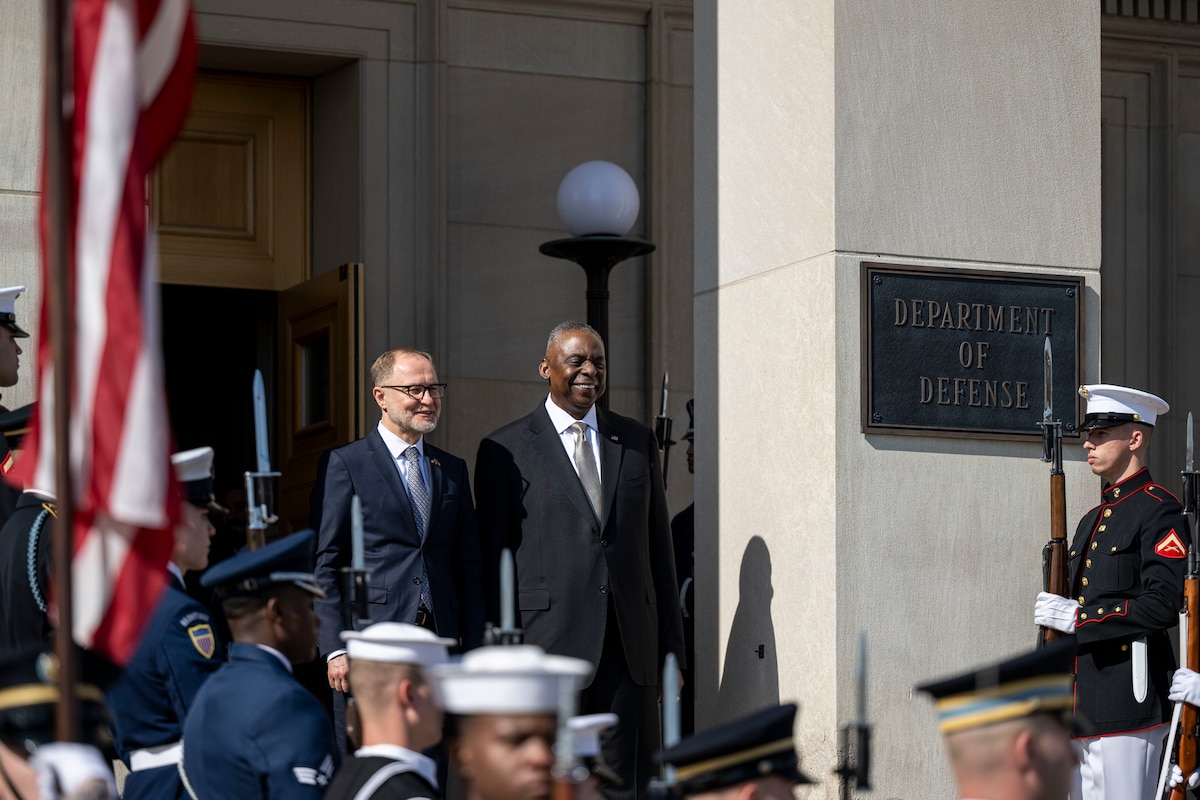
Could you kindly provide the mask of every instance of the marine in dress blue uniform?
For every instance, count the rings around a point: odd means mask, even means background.
[[[1072,598],[1040,593],[1034,622],[1074,635],[1077,650],[1075,692],[1077,712],[1091,722],[1095,732],[1079,740],[1082,756],[1071,797],[1077,800],[1119,800],[1148,796],[1157,778],[1164,728],[1172,713],[1167,693],[1176,663],[1168,632],[1178,621],[1190,534],[1179,503],[1171,492],[1154,482],[1144,465],[1155,420],[1169,408],[1163,399],[1136,389],[1102,384],[1081,387],[1080,392],[1088,401],[1084,425],[1089,464],[1105,481],[1100,504],[1087,513],[1078,525],[1069,550]]]
[[[0,289],[0,387],[6,388],[17,384],[19,365],[19,357],[23,352],[16,340],[30,337],[28,333],[16,323],[15,302],[25,290],[24,285]],[[14,511],[21,493],[20,488],[0,479],[0,527],[4,524]],[[11,412],[7,407],[0,405],[0,424],[6,432],[12,430],[14,421],[18,430],[27,424],[31,406],[26,406]],[[15,465],[15,459],[8,437],[0,437],[0,475],[7,476]]]
[[[172,455],[172,461],[183,495],[182,519],[175,529],[176,543],[169,569],[168,584],[123,675],[107,694],[113,715],[118,755],[131,771],[124,783],[124,800],[186,798],[178,767],[184,721],[201,685],[224,661],[225,649],[216,638],[209,612],[185,591],[184,572],[206,568],[210,541],[214,531],[207,513],[224,510],[214,501],[212,473],[213,448],[204,447]]]
[[[15,652],[27,647],[45,646],[53,630],[48,617],[50,591],[50,556],[53,525],[56,512],[53,495],[43,492],[30,490],[22,493],[12,514],[0,529],[0,610],[0,652]]]
[[[313,575],[314,534],[304,531],[233,557],[209,569],[201,583],[217,589],[235,640],[226,663],[200,688],[184,726],[182,775],[191,796],[203,800],[270,798],[301,800],[321,798],[339,762],[331,720],[317,699],[294,678],[291,665],[316,657],[316,617],[311,601],[322,594]]]

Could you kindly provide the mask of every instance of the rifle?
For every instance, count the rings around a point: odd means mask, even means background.
[[[662,750],[667,750],[675,746],[681,739],[680,703],[679,696],[681,688],[679,682],[678,662],[674,653],[668,651],[664,660],[662,676]],[[649,781],[647,797],[651,800],[667,800],[676,796],[677,783],[675,766],[664,762],[661,778]]]
[[[1180,661],[1190,670],[1200,672],[1200,621],[1194,615],[1200,608],[1200,565],[1195,544],[1191,542],[1188,548],[1188,567],[1184,583],[1184,603],[1180,615],[1179,639],[1181,652]],[[1171,737],[1179,736],[1178,747],[1173,749],[1168,745],[1169,760],[1173,759],[1183,774],[1183,782],[1171,790],[1170,800],[1184,800],[1188,778],[1197,767],[1198,741],[1200,734],[1200,719],[1194,706],[1180,702],[1176,704],[1172,722],[1179,722],[1178,730],[1173,725]],[[1187,420],[1187,435],[1185,467],[1182,472],[1183,508],[1193,535],[1196,529],[1198,474],[1194,468],[1193,451],[1193,420],[1190,411]],[[1166,764],[1160,782],[1165,782]],[[1163,796],[1161,786],[1158,795]]]
[[[499,584],[501,611],[501,620],[499,628],[490,622],[486,623],[483,643],[488,646],[501,645],[523,645],[523,630],[515,626],[515,570],[513,552],[505,547],[501,552]]]
[[[365,569],[365,559],[361,502],[357,495],[353,495],[351,502],[351,566],[342,568],[343,588],[341,603],[344,630],[361,630],[371,624],[368,601],[368,573]],[[358,714],[354,697],[348,693],[345,699],[344,726],[346,739],[356,750],[361,744]]]
[[[840,778],[842,799],[847,800],[851,797],[851,783],[855,789],[870,791],[870,750],[871,728],[867,722],[866,707],[866,666],[867,658],[866,631],[861,631],[859,641],[859,656],[856,668],[856,692],[857,718],[854,723],[844,722],[839,727],[839,751],[842,757],[834,771]],[[854,744],[850,744],[853,736]]]
[[[1065,477],[1062,466],[1062,421],[1054,418],[1053,405],[1053,371],[1051,342],[1047,335],[1044,346],[1044,409],[1042,422],[1038,424],[1043,430],[1043,450],[1042,461],[1051,463],[1050,482],[1050,538],[1043,550],[1043,584],[1046,592],[1066,597],[1070,596],[1066,532],[1065,497]],[[1055,630],[1043,627],[1038,634],[1038,647],[1059,640],[1063,634]]]
[[[554,785],[552,800],[573,800],[577,792],[576,787],[587,779],[588,769],[581,762],[575,753],[574,734],[570,726],[570,720],[575,715],[576,705],[576,677],[572,675],[563,675],[558,678],[558,721],[556,741],[554,746],[555,764],[552,770]]]
[[[664,372],[662,383],[660,408],[660,412],[655,419],[655,436],[662,455],[662,477],[664,490],[666,488],[669,463],[669,456],[670,448],[677,443],[670,438],[673,422],[673,418],[668,415],[668,373]]]
[[[247,548],[252,551],[266,544],[266,529],[277,521],[278,517],[269,513],[271,494],[267,478],[279,477],[281,473],[271,471],[267,431],[264,384],[261,371],[256,369],[253,378],[252,391],[254,414],[256,461],[257,471],[244,473],[249,519],[247,526]]]

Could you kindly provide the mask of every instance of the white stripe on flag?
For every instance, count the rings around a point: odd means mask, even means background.
[[[94,523],[83,540],[73,560],[75,564],[87,564],[89,569],[75,569],[73,581],[73,629],[75,641],[90,644],[96,631],[106,616],[119,573],[126,561],[135,529],[102,515]]]
[[[180,44],[186,26],[188,8],[186,0],[162,0],[154,20],[144,36],[139,53],[140,93],[140,103],[143,108],[149,106],[157,96],[163,84],[175,66]]]

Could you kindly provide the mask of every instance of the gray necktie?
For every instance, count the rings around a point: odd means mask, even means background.
[[[421,468],[419,450],[414,446],[410,446],[403,452],[407,463],[407,480],[409,492],[414,508],[414,514],[421,543],[425,541],[431,510],[431,502]],[[421,579],[420,598],[425,607],[432,612],[432,602],[428,587],[428,580],[422,554],[421,563]]]
[[[602,498],[600,477],[598,473],[592,448],[586,434],[588,426],[585,422],[580,421],[572,424],[575,437],[575,462],[579,477],[596,515],[600,520]]]

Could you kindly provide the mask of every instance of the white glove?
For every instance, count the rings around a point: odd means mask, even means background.
[[[1180,767],[1176,764],[1171,764],[1171,773],[1168,784],[1172,790],[1183,782],[1183,775]],[[1188,777],[1188,787],[1195,788],[1200,782],[1200,771],[1195,771]]]
[[[1035,624],[1069,634],[1074,634],[1076,627],[1076,616],[1080,606],[1075,600],[1046,592],[1039,592],[1035,606],[1034,617]]]
[[[100,752],[94,747],[76,743],[51,743],[38,748],[30,760],[37,772],[39,795],[42,800],[69,800],[74,797],[118,799],[118,795],[112,770]]]
[[[1172,702],[1182,701],[1194,706],[1200,706],[1200,673],[1181,667],[1175,671],[1168,696]]]

